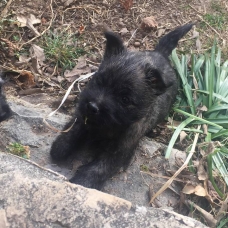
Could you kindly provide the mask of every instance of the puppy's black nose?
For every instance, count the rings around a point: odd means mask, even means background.
[[[99,111],[99,109],[96,103],[94,102],[89,102],[87,105],[88,111],[92,114],[97,114]]]

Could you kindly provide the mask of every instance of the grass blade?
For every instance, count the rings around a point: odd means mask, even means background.
[[[208,87],[209,95],[209,105],[206,107],[209,108],[212,106],[213,98],[214,85],[215,69],[215,42],[214,44],[211,51],[211,56],[210,67],[210,71],[208,77],[208,84],[209,82],[208,86],[210,87]]]
[[[227,185],[228,187],[228,173],[224,163],[218,151],[217,153],[213,154],[212,158],[215,164],[215,165],[219,171]]]
[[[208,170],[209,178],[213,186],[218,194],[221,198],[224,198],[224,195],[223,194],[218,187],[214,180],[212,172],[212,162],[213,162],[212,158],[212,154],[210,154],[207,156]]]
[[[172,53],[172,60],[179,75],[182,81],[182,83],[185,95],[188,101],[189,106],[193,115],[195,114],[195,108],[193,99],[192,92],[190,85],[188,83],[187,79],[187,75],[184,74],[184,69],[183,69],[179,59],[176,53],[176,52],[175,48]],[[184,64],[187,65],[187,63]],[[183,62],[182,63],[183,65]]]
[[[223,130],[225,129],[221,130],[218,132],[212,135],[212,140],[216,138],[227,136],[228,136],[228,130]]]
[[[182,122],[176,129],[170,141],[165,154],[165,158],[169,158],[173,147],[180,133],[184,128],[187,125],[194,120],[195,120],[195,118],[189,117],[189,118]]]
[[[217,127],[219,129],[223,129],[223,127],[221,126],[206,120],[196,116],[190,114],[179,109],[174,109],[174,111],[182,114],[195,119],[196,120],[200,121],[203,125],[203,123],[206,124],[211,125]]]

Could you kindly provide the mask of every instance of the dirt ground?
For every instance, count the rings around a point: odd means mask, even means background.
[[[178,49],[179,53],[199,53],[209,51],[216,37],[222,49],[224,59],[228,54],[227,42],[228,38],[228,13],[228,1],[220,0],[216,1],[210,0],[193,0],[181,1],[177,0],[167,1],[156,1],[146,0],[134,1],[130,0],[100,1],[48,0],[50,1],[1,0],[0,5],[0,58],[1,68],[7,72],[6,77],[7,84],[6,89],[8,95],[25,97],[39,93],[46,93],[53,97],[53,107],[57,107],[60,99],[72,82],[80,75],[95,71],[99,65],[102,58],[105,41],[103,34],[104,29],[110,29],[120,34],[127,47],[132,50],[152,50],[160,37],[176,27],[189,22],[195,22],[195,27],[180,43]],[[84,87],[87,81],[86,80],[75,87],[62,110],[70,112],[68,108],[73,106],[80,89]]]
[[[104,29],[110,29],[119,34],[128,48],[132,50],[152,50],[160,37],[178,26],[191,22],[195,23],[194,29],[179,43],[178,53],[201,53],[209,51],[216,37],[216,39],[222,50],[223,59],[228,59],[228,0],[222,0],[170,0],[166,1],[162,0],[118,0],[114,1],[108,0],[85,1],[81,0],[39,0],[35,1],[29,0],[1,0],[0,5],[0,63],[2,70],[6,72],[4,76],[6,83],[5,89],[7,96],[16,96],[35,105],[44,102],[52,108],[57,107],[70,84],[81,75],[96,71],[102,59],[105,42],[103,34]],[[60,111],[69,114],[73,111],[79,93],[87,83],[88,79],[75,86],[63,107]]]
[[[228,52],[227,47],[228,34],[227,17],[228,5],[227,1],[197,0],[193,0],[181,1],[177,0],[167,1],[157,1],[145,0],[135,1],[129,0],[105,1],[94,1],[52,0],[48,1],[40,0],[36,1],[14,0],[3,0],[0,4],[1,19],[0,24],[1,41],[0,46],[1,51],[0,60],[3,70],[10,72],[14,72],[17,74],[12,74],[8,73],[7,77],[15,82],[17,90],[15,96],[19,92],[24,95],[27,93],[36,93],[38,88],[49,89],[56,94],[61,93],[66,89],[74,78],[68,77],[66,70],[71,70],[77,62],[79,55],[62,56],[71,59],[62,64],[57,61],[62,57],[58,54],[58,48],[49,46],[53,45],[48,37],[58,36],[60,46],[65,42],[71,44],[83,51],[87,67],[83,69],[80,73],[85,73],[96,70],[102,58],[105,41],[103,34],[103,29],[108,28],[121,35],[128,49],[139,50],[153,49],[159,38],[164,34],[178,26],[193,21],[196,25],[193,31],[180,42],[179,51],[183,53],[205,52],[210,48],[216,36],[225,56]],[[32,61],[31,48],[34,44],[44,50],[45,57],[37,60],[39,60],[39,66]],[[20,91],[32,88],[36,88],[34,91]],[[22,74],[20,70],[27,70],[28,72]],[[20,73],[20,77],[14,78]]]

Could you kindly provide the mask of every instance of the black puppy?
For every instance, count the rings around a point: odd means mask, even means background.
[[[0,122],[1,122],[9,118],[11,114],[11,111],[8,104],[7,103],[5,97],[3,93],[2,88],[4,82],[1,77],[0,75]]]
[[[122,168],[126,169],[129,164],[140,139],[153,129],[156,125],[166,117],[175,99],[177,92],[177,81],[176,76],[169,62],[168,57],[176,46],[179,40],[192,28],[192,24],[187,24],[169,33],[161,39],[154,51],[134,52],[130,52],[126,50],[121,39],[115,34],[111,32],[106,32],[105,35],[107,40],[104,58],[98,70],[80,95],[79,103],[74,118],[78,119],[71,130],[58,136],[51,149],[51,157],[56,160],[62,160],[72,153],[89,152],[93,155],[93,160],[87,164],[80,167],[73,178],[69,181],[91,188],[101,189],[105,181],[114,175]],[[71,125],[72,121],[66,127]]]

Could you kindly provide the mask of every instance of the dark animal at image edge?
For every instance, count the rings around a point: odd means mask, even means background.
[[[166,117],[175,99],[178,90],[176,75],[169,62],[168,56],[177,45],[179,40],[192,28],[192,24],[187,24],[167,34],[160,40],[154,51],[133,52],[127,51],[118,35],[111,32],[106,32],[105,34],[107,41],[103,60],[99,68],[80,95],[80,97],[76,112],[72,119],[65,127],[68,128],[77,117],[77,121],[69,132],[60,134],[53,144],[50,152],[51,156],[54,160],[63,160],[73,153],[89,153],[93,159],[88,163],[80,167],[70,182],[92,188],[101,189],[105,181],[122,169],[127,168],[134,154],[134,152],[141,138],[151,132],[154,127]]]
[[[1,122],[7,119],[11,116],[11,111],[9,106],[6,101],[6,99],[3,93],[3,89],[2,87],[4,83],[4,82],[1,77],[0,75],[0,122]]]

